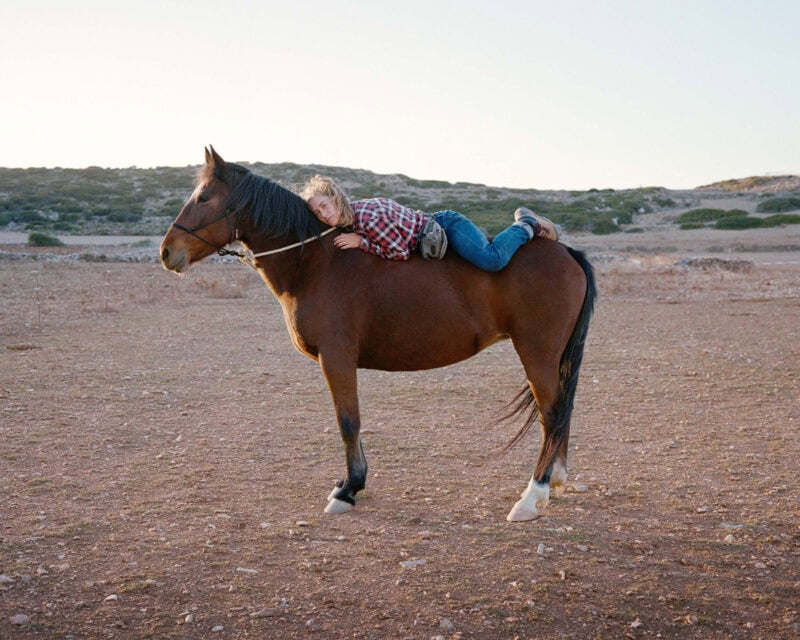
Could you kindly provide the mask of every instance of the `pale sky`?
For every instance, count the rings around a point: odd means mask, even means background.
[[[402,0],[259,0],[135,0],[4,0],[0,5],[0,167],[177,166],[200,164],[209,142],[228,160],[327,164],[434,179],[542,189],[632,188],[642,186],[689,188],[723,179],[800,171],[800,2],[793,0],[608,0]]]

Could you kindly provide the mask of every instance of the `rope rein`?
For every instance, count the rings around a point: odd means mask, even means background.
[[[338,227],[332,227],[318,235],[308,238],[290,245],[279,248],[254,254],[254,253],[247,248],[242,252],[231,251],[224,248],[219,251],[227,251],[226,255],[237,255],[241,262],[256,270],[255,260],[258,258],[281,253],[301,246],[307,243],[321,238],[335,230]]]

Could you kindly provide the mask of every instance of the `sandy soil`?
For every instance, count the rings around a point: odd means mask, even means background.
[[[601,296],[587,348],[570,441],[570,490],[533,523],[508,524],[504,518],[529,477],[539,442],[532,436],[503,458],[495,453],[516,431],[518,424],[494,426],[494,419],[523,383],[522,368],[509,344],[499,344],[460,365],[424,373],[361,372],[360,384],[370,478],[356,510],[336,518],[322,513],[329,490],[342,473],[343,457],[327,389],[316,365],[292,350],[277,303],[253,273],[237,264],[203,264],[182,279],[152,263],[0,261],[0,637],[5,638],[608,638],[795,638],[800,636],[800,528],[798,466],[800,459],[800,251],[786,251],[786,232],[770,239],[726,235],[695,242],[691,235],[571,239],[595,255]],[[710,254],[719,260],[676,265],[676,259]],[[722,237],[732,250],[713,252]],[[750,260],[773,252],[781,260]]]

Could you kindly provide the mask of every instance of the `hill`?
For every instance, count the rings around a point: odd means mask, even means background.
[[[707,190],[716,190],[730,192],[770,194],[800,191],[800,176],[796,175],[784,175],[782,176],[761,176],[738,179],[727,180],[713,183],[709,185],[698,187],[698,189]]]
[[[453,209],[463,212],[492,234],[507,226],[514,208],[526,206],[550,217],[569,231],[586,231],[598,234],[640,230],[639,223],[652,213],[681,213],[705,200],[734,192],[766,195],[781,186],[777,207],[763,210],[770,212],[800,210],[800,202],[795,207],[794,198],[800,197],[800,177],[754,178],[728,181],[686,191],[671,191],[657,186],[625,190],[552,191],[502,188],[473,183],[415,179],[401,174],[377,174],[367,170],[315,165],[243,163],[259,175],[266,176],[295,191],[315,172],[330,175],[343,185],[353,199],[381,195],[426,211]],[[158,235],[165,231],[191,193],[197,166],[146,169],[89,167],[84,169],[42,168],[0,168],[0,229],[19,231],[37,231],[60,234],[127,235]],[[751,218],[744,224],[758,227],[759,221]],[[793,222],[791,216],[784,216],[780,223]],[[712,224],[717,218],[713,216],[702,224]]]

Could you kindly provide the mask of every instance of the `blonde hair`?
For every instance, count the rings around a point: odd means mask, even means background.
[[[341,217],[338,226],[349,226],[354,222],[355,216],[348,197],[341,188],[331,178],[317,174],[307,181],[299,194],[307,203],[312,197],[323,196],[330,197],[340,214],[341,212]]]

